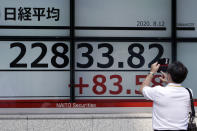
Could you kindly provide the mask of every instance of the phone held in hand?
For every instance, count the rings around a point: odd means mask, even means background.
[[[162,72],[160,71],[165,72],[166,72],[168,67],[169,62],[169,58],[162,58],[158,60],[158,64],[160,64],[160,66],[158,70],[158,72]]]

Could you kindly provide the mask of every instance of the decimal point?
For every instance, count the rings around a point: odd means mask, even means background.
[[[118,68],[123,68],[124,67],[124,63],[122,62],[118,62]]]
[[[129,89],[127,89],[126,93],[129,94],[131,94],[131,90]]]

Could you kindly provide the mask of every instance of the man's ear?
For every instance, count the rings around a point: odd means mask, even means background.
[[[168,82],[172,82],[172,78],[170,74],[168,72],[167,76],[167,80]]]

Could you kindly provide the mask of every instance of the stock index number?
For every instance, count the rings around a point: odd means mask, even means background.
[[[115,57],[120,57],[118,56],[113,56],[114,48],[110,43],[102,43],[98,44],[97,49],[94,49],[93,45],[89,43],[80,43],[77,45],[77,49],[85,48],[84,49],[86,50],[82,53],[81,54],[82,58],[86,58],[87,60],[86,62],[82,61],[81,62],[77,62],[77,67],[80,68],[90,68],[93,64],[95,59],[93,53],[94,51],[98,49],[99,50],[102,48],[106,48],[107,51],[103,52],[102,53],[102,58],[108,59],[106,63],[101,63],[97,61],[97,67],[100,68],[109,68],[113,66]],[[144,45],[139,43],[133,43],[128,46],[128,53],[129,57],[127,58],[124,56],[127,61],[128,66],[132,68],[140,68],[144,66],[145,62],[144,52],[145,50]],[[150,44],[148,48],[150,51],[154,48],[155,48],[159,51],[158,52],[148,64],[148,68],[149,67],[160,58],[161,58],[164,52],[164,49],[162,45],[157,43],[152,43],[154,44]],[[140,61],[138,62],[134,62],[134,59]],[[119,51],[118,49],[117,51]]]
[[[68,46],[64,43],[55,43],[52,47],[51,52],[52,50],[53,56],[51,58],[51,64],[56,68],[63,68],[67,66],[69,62],[69,58],[66,54],[68,53]],[[35,48],[40,48],[41,50],[41,52],[38,57],[31,62],[31,68],[48,68],[48,63],[41,63],[41,62],[46,55],[47,53],[47,46],[43,43],[37,42],[32,44],[31,47],[32,51]],[[10,64],[10,68],[27,68],[27,63],[20,63],[19,61],[23,59],[26,53],[26,47],[23,43],[17,42],[15,43],[11,43],[10,46],[11,50],[13,48],[18,48],[20,49],[20,53],[18,55]],[[57,58],[62,59],[63,62],[61,63],[57,62]],[[63,51],[59,51],[58,48],[62,48]]]
[[[93,64],[94,59],[92,55],[91,55],[93,51],[93,46],[91,44],[87,43],[81,43],[77,45],[78,50],[80,48],[85,48],[89,49],[86,51],[88,52],[82,53],[82,57],[86,57],[88,60],[88,62],[84,64],[82,63],[77,62],[77,67],[82,68],[88,68],[92,66]],[[114,62],[114,59],[111,54],[113,53],[113,46],[111,44],[105,43],[100,43],[102,44],[98,44],[98,49],[103,48],[107,48],[108,51],[104,53],[102,53],[102,57],[106,57],[108,60],[108,62],[106,63],[99,63],[98,61],[97,66],[97,67],[102,68],[108,68],[112,66]]]

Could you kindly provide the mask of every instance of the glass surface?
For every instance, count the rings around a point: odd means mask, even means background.
[[[196,79],[197,69],[196,71],[197,64],[196,59],[197,61],[197,52],[196,54],[197,46],[197,42],[186,42],[184,43],[178,43],[177,50],[177,59],[183,63],[188,69],[188,75],[186,79],[183,83],[183,87],[184,86],[187,88],[191,88],[193,92],[193,98],[196,99],[197,99],[197,93],[196,95],[197,90],[196,85]]]
[[[169,0],[130,0],[76,0],[76,9],[75,13],[76,17],[76,25],[77,27],[76,36],[92,36],[125,37],[171,37],[171,1]],[[103,29],[96,29],[93,27],[108,27]],[[89,29],[85,27],[91,28]]]
[[[2,91],[0,94],[0,107],[23,107],[32,107],[36,108],[52,106],[52,107],[56,107],[56,105],[51,105],[43,104],[48,102],[53,103],[62,100],[64,101],[70,99],[70,43],[63,41],[43,41],[45,42],[39,41],[0,41],[0,57],[1,61],[0,66],[0,88]],[[5,101],[9,103],[14,103],[17,104],[13,106],[5,105]],[[33,102],[35,105],[31,105]],[[35,103],[40,104],[36,105]]]
[[[0,0],[1,5],[0,6],[0,35],[3,36],[68,36],[69,34],[68,30],[70,25],[70,1],[68,0],[41,0],[43,1],[37,0],[30,1],[24,0],[8,0],[10,1],[4,0]],[[40,29],[32,29],[38,27],[38,25]],[[18,28],[23,28],[21,29],[15,29],[15,27]],[[49,29],[44,29],[47,28]],[[61,28],[63,29],[58,29]]]
[[[177,25],[178,29],[177,34],[178,37],[197,37],[197,30],[196,32],[197,24],[197,13],[196,15],[197,7],[196,9],[197,1],[195,0],[178,0],[177,3]]]
[[[76,73],[75,82],[76,86],[75,91],[77,100],[107,100],[111,99],[118,100],[128,100],[145,99],[139,93],[139,89],[140,85],[145,78],[150,69],[150,65],[156,61],[160,58],[171,58],[171,43],[165,42],[77,42],[75,52],[76,50],[76,61],[75,65]],[[154,78],[152,82],[152,86],[155,85],[162,84],[159,78],[160,74],[158,73]]]

